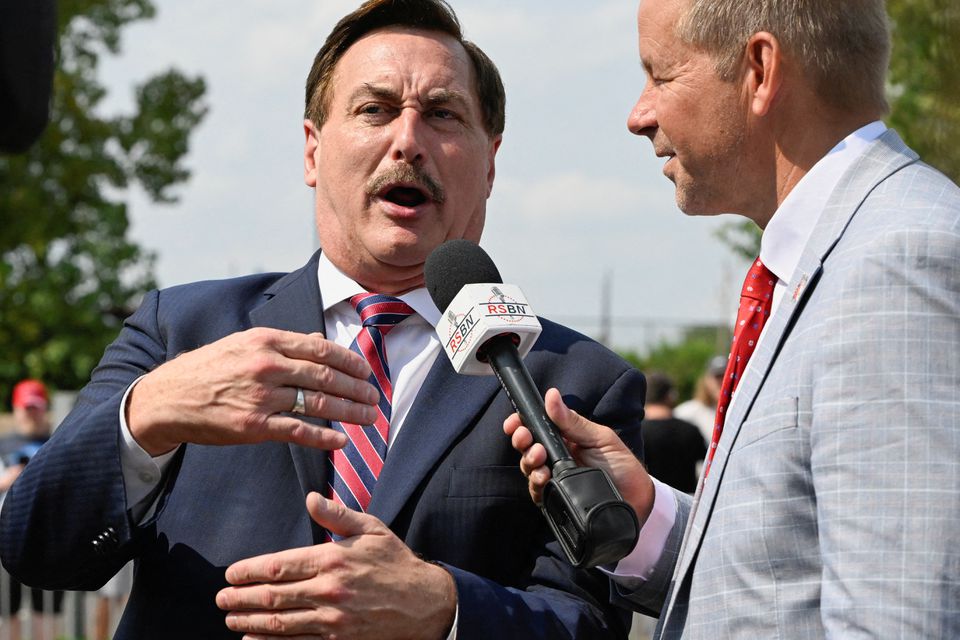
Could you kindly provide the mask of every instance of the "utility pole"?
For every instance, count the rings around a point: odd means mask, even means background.
[[[601,284],[600,317],[600,326],[598,342],[611,349],[611,315],[612,293],[612,273],[609,268],[604,271]]]

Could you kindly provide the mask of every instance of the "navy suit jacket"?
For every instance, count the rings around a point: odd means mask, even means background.
[[[282,443],[217,447],[189,444],[181,448],[161,486],[156,514],[139,524],[128,513],[119,455],[119,417],[121,396],[134,379],[171,358],[241,330],[260,325],[305,333],[324,330],[315,258],[294,274],[268,274],[188,285],[150,293],[105,354],[69,417],[30,464],[7,496],[0,521],[0,552],[5,567],[25,584],[58,589],[96,589],[131,558],[137,560],[134,587],[116,638],[236,638],[224,625],[224,613],[215,606],[215,593],[225,586],[224,568],[242,558],[321,542],[322,531],[309,519],[303,496],[326,487],[325,452]],[[538,508],[530,501],[517,456],[500,426],[512,407],[494,377],[458,376],[440,354],[388,455],[368,511],[386,523],[414,552],[448,566],[456,581],[459,606],[458,638],[626,638],[630,617],[609,604],[608,579],[595,570],[575,570],[565,561]],[[639,453],[644,383],[642,376],[614,354],[580,334],[544,320],[544,331],[526,362],[541,389],[557,386],[574,409],[616,429]]]

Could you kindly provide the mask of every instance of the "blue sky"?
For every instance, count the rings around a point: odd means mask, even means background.
[[[482,244],[497,263],[505,280],[520,285],[537,312],[595,336],[604,274],[610,273],[613,347],[638,348],[675,322],[732,322],[743,263],[715,239],[713,230],[733,217],[690,218],[675,208],[672,185],[661,173],[663,161],[653,155],[649,141],[628,134],[624,122],[645,81],[636,50],[634,0],[527,2],[492,0],[451,0],[468,38],[479,44],[499,66],[507,91],[507,127],[497,163],[497,176]],[[135,192],[130,209],[133,239],[158,253],[157,274],[161,286],[259,271],[291,270],[303,264],[316,246],[312,223],[312,192],[302,182],[302,96],[304,80],[315,53],[337,19],[354,8],[360,0],[243,0],[207,3],[156,0],[157,18],[126,28],[119,57],[102,59],[101,76],[111,93],[102,105],[105,114],[130,109],[134,82],[171,66],[206,78],[210,113],[195,133],[187,163],[193,178],[178,190],[178,205],[156,206]]]

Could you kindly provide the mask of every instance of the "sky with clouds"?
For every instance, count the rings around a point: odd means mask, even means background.
[[[482,243],[507,281],[520,285],[537,312],[597,336],[604,277],[609,278],[613,347],[641,348],[674,325],[733,321],[742,263],[713,236],[716,228],[733,217],[695,218],[683,215],[674,205],[673,186],[661,173],[663,161],[654,156],[649,141],[629,134],[624,122],[645,81],[636,50],[635,0],[516,2],[504,0],[451,0],[469,38],[481,46],[499,67],[507,91],[507,127],[497,159],[497,175]],[[312,190],[303,184],[302,149],[303,84],[314,55],[337,19],[357,6],[360,0],[237,0],[229,3],[156,0],[157,18],[125,28],[120,56],[102,58],[101,78],[111,92],[101,105],[105,114],[130,110],[134,83],[172,66],[189,75],[205,76],[209,115],[195,131],[186,163],[193,177],[177,190],[179,204],[159,206],[135,192],[130,199],[131,237],[158,255],[157,276],[161,286],[259,271],[287,271],[301,266],[317,246],[312,221]]]

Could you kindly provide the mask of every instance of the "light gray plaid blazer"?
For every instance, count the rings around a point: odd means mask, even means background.
[[[661,565],[647,582],[627,581],[616,589],[640,611],[661,612],[658,633],[661,638],[960,638],[960,188],[920,160],[892,130],[885,133],[842,178],[821,217],[757,352],[753,355],[727,420],[707,483],[692,500],[678,493],[678,518]]]

